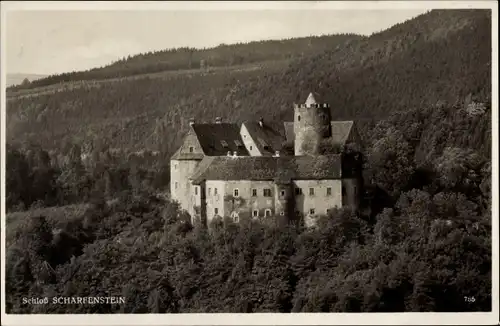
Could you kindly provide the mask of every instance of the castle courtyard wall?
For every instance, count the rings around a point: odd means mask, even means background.
[[[179,202],[181,208],[185,210],[192,216],[195,214],[194,206],[196,205],[193,186],[189,179],[189,178],[196,170],[200,162],[196,160],[171,160],[170,169],[170,179],[171,177],[170,188],[171,198]]]
[[[330,180],[294,180],[293,183],[294,188],[300,188],[302,193],[301,195],[296,195],[295,189],[293,189],[295,196],[295,210],[304,216],[304,221],[306,226],[310,226],[314,223],[314,219],[318,216],[327,214],[329,209],[342,207],[342,181],[337,179]],[[314,189],[314,194],[309,193],[311,188]],[[330,194],[327,193],[329,187],[331,190]],[[314,209],[314,213],[310,211]]]

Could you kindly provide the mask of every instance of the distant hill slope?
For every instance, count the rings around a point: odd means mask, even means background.
[[[267,61],[286,60],[310,56],[319,53],[347,40],[357,40],[365,37],[353,34],[343,34],[341,35],[329,35],[281,40],[271,40],[229,45],[223,44],[213,48],[204,49],[184,48],[170,49],[129,56],[102,68],[95,68],[87,71],[71,72],[58,75],[49,76],[23,88],[32,88],[51,85],[63,82],[70,82],[86,80],[99,80],[168,71],[186,70],[212,67],[231,67]]]
[[[292,58],[276,57],[272,60],[221,67],[213,70],[199,69],[183,70],[108,80],[85,82],[77,81],[53,86],[49,91],[38,88],[8,93],[7,131],[9,140],[39,142],[46,147],[59,148],[66,142],[72,140],[101,143],[114,147],[134,149],[148,148],[159,149],[170,156],[184,137],[190,116],[199,121],[209,121],[220,115],[226,120],[237,121],[262,117],[266,119],[292,119],[292,103],[304,100],[310,89],[318,92],[331,104],[333,118],[366,121],[385,118],[393,112],[431,106],[437,103],[454,103],[462,101],[470,94],[477,101],[489,102],[491,89],[491,16],[488,10],[437,10],[423,15],[366,38],[341,39],[329,38],[325,49],[323,45],[311,51],[300,51],[309,47],[297,46]],[[115,65],[127,72],[127,61]]]
[[[37,80],[47,77],[47,75],[35,74],[34,74],[33,74],[11,73],[13,74],[7,74],[6,79],[6,86],[8,87],[16,85],[20,85],[24,80],[26,78],[31,82]]]

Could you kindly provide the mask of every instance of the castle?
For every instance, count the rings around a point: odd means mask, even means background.
[[[294,104],[294,121],[278,125],[261,120],[257,122],[245,122],[241,124],[225,123],[218,117],[214,123],[197,123],[191,118],[189,130],[181,146],[171,158],[171,198],[179,202],[181,208],[206,225],[216,216],[229,216],[236,222],[246,218],[260,218],[300,216],[310,225],[316,216],[326,214],[330,208],[348,206],[357,209],[362,186],[359,154],[348,154],[344,148],[361,148],[361,141],[353,121],[331,121],[330,108],[327,103],[318,103],[311,92],[304,104]]]

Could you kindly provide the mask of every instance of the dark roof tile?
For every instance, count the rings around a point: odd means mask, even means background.
[[[267,156],[274,155],[276,151],[280,151],[282,147],[283,143],[286,139],[283,126],[279,124],[272,124],[268,122],[264,121],[262,125],[258,122],[249,121],[251,122],[245,122],[244,125],[248,131],[250,135],[255,142],[258,149],[263,155]],[[266,146],[259,140],[263,140]]]
[[[276,182],[286,182],[299,179],[305,180],[328,179],[337,179],[341,177],[341,159],[340,155],[326,155],[322,156],[298,156],[294,157],[288,156],[279,157],[263,156],[251,157],[253,156],[241,157],[207,157],[203,159],[197,171],[190,178],[194,184],[198,184],[204,180],[250,180],[255,181],[272,180]]]
[[[237,152],[239,156],[249,156],[248,152],[243,144],[240,133],[240,129],[237,124],[227,123],[211,123],[209,124],[193,124],[192,127],[205,155],[210,156],[220,156],[227,155],[227,151]],[[237,141],[243,146],[237,146],[236,140]]]

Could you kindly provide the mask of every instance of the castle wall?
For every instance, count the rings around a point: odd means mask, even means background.
[[[346,144],[353,145],[354,145],[354,149],[358,150],[359,151],[363,151],[363,146],[362,142],[361,137],[357,128],[356,124],[353,124],[351,131],[346,141]]]
[[[244,124],[243,123],[240,130],[240,134],[244,144],[250,155],[251,156],[262,156],[262,155],[250,134]]]
[[[328,210],[336,207],[341,208],[342,206],[342,180],[295,180],[293,183],[294,189],[293,189],[295,196],[295,210],[304,216],[304,220],[307,226],[311,226],[314,222],[315,217],[321,215],[327,215]],[[302,188],[302,195],[296,195],[295,188]],[[314,194],[310,195],[310,188],[314,188]],[[331,190],[330,194],[327,193],[329,187]],[[314,213],[310,213],[313,208]]]
[[[224,206],[224,201],[225,185],[226,181],[212,180],[207,180],[205,183],[205,194],[206,216],[206,220],[208,225],[215,216],[225,217]]]
[[[343,207],[342,187],[345,183],[346,191],[350,194],[355,191],[356,179],[345,181],[339,180],[295,180],[292,185],[279,185],[271,181],[256,181],[242,180],[232,181],[212,180],[206,181],[204,191],[206,209],[201,211],[206,211],[206,222],[209,223],[216,215],[232,217],[236,223],[244,219],[255,218],[265,219],[266,209],[270,217],[277,217],[284,216],[283,220],[292,216],[297,212],[303,215],[307,226],[313,225],[316,217],[327,214],[329,209]],[[302,194],[296,196],[295,189],[302,188]],[[264,189],[269,189],[270,197],[264,196]],[[356,198],[347,194],[344,198]],[[310,188],[314,188],[314,194],[310,193]],[[349,205],[354,205],[355,201],[349,201]],[[258,211],[258,217],[254,216],[254,211]],[[238,188],[238,196],[233,192]],[[253,189],[257,190],[254,197]],[[203,199],[200,195],[198,200]],[[217,194],[214,193],[217,188]]]
[[[302,104],[300,105],[295,105],[294,112],[294,126],[295,140],[294,151],[296,156],[305,155],[317,155],[320,153],[319,148],[321,140],[331,135],[330,112],[328,106],[322,104],[307,106]]]
[[[178,201],[182,209],[186,210],[192,217],[195,212],[194,211],[195,199],[193,187],[189,179],[189,178],[195,171],[200,161],[196,160],[171,160],[170,165],[170,174],[171,178],[170,187],[171,199]]]
[[[270,215],[275,216],[275,190],[274,182],[270,181],[251,181],[247,180],[225,181],[220,181],[210,180],[206,182],[206,189],[207,221],[209,224],[215,215],[215,207],[218,211],[218,215],[231,217],[237,222],[243,219],[255,218],[254,211],[258,211],[258,218],[265,218],[266,210],[270,210]],[[270,197],[264,196],[264,189],[269,189],[270,193]],[[218,195],[214,195],[214,188],[217,188]],[[235,196],[234,189],[238,189],[238,196]],[[256,189],[256,196],[253,196],[253,189]],[[212,188],[209,196],[208,192],[208,188]]]
[[[281,184],[275,183],[274,187],[275,215],[278,222],[286,224],[286,223],[291,221],[294,217],[295,207],[294,202],[294,190],[291,184]]]
[[[361,180],[357,178],[347,178],[342,180],[343,194],[342,199],[342,203],[344,207],[350,207],[356,210],[359,208],[362,188]]]
[[[191,215],[192,224],[198,226],[206,226],[207,221],[206,220],[207,215],[206,196],[206,184],[207,183],[203,182],[199,185],[191,185],[194,192],[193,196],[194,200],[193,199],[194,207],[194,214]]]

